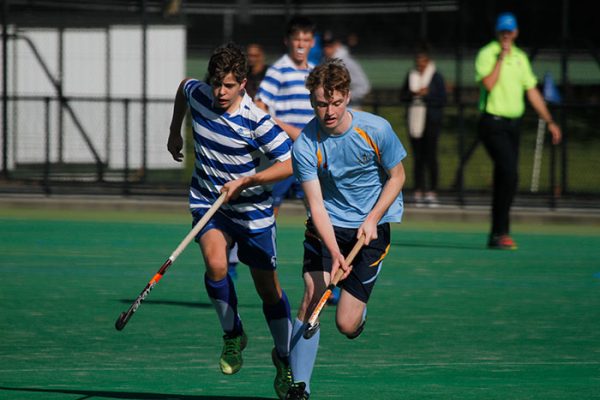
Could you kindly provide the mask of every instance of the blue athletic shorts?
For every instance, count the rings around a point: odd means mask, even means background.
[[[390,223],[379,224],[377,230],[378,238],[362,248],[352,262],[353,269],[349,276],[337,285],[342,288],[363,302],[367,303],[380,271],[384,257],[386,256],[390,246]],[[320,271],[331,272],[331,257],[326,247],[320,239],[312,222],[308,219],[306,226],[304,245],[304,251],[303,272]],[[347,257],[356,242],[357,229],[334,227],[335,236],[341,251]]]
[[[275,270],[277,265],[276,256],[276,228],[275,224],[269,229],[255,233],[246,231],[244,228],[233,222],[222,213],[216,212],[213,216],[197,235],[196,238],[197,243],[202,235],[211,229],[217,229],[225,233],[232,238],[233,242],[238,244],[238,260],[252,268],[267,270]],[[193,226],[199,221],[208,209],[192,209],[193,222]]]

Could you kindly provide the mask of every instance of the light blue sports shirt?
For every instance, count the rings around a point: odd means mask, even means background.
[[[327,135],[320,127],[316,117],[308,123],[294,144],[292,151],[292,159],[295,176],[301,183],[318,179],[321,187],[325,207],[334,226],[346,228],[358,228],[366,218],[378,200],[383,187],[388,178],[387,171],[394,167],[406,157],[407,153],[391,126],[385,119],[369,113],[351,110],[352,124],[349,130],[340,135]],[[400,222],[403,214],[403,200],[401,192],[378,223]]]
[[[305,86],[305,79],[314,67],[312,63],[308,63],[308,68],[304,69],[297,68],[287,53],[274,63],[267,71],[265,77],[261,83],[257,92],[256,99],[261,101],[267,105],[271,115],[286,123],[299,128],[303,128],[315,115],[310,103],[310,94],[308,90]]]
[[[209,208],[220,195],[220,190],[225,183],[241,177],[253,175],[277,161],[284,161],[290,158],[292,142],[271,117],[253,103],[249,95],[245,94],[238,110],[232,113],[228,113],[213,106],[213,97],[211,85],[191,78],[184,85],[184,91],[191,111],[194,142],[195,164],[190,186],[189,200],[191,209],[202,208]],[[271,191],[271,186],[255,186],[242,191],[239,197],[221,206],[220,211],[247,231],[258,232],[270,229],[275,221],[273,213]]]

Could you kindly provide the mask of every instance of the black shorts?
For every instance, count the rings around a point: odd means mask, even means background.
[[[390,227],[389,223],[378,224],[377,233],[378,237],[360,250],[352,263],[353,269],[349,276],[337,285],[342,288],[363,302],[367,303],[381,268],[383,259],[387,255],[390,245]],[[307,220],[304,244],[303,272],[324,271],[331,272],[331,257],[326,247],[321,241],[311,220]],[[336,239],[342,253],[347,256],[357,241],[356,237],[357,229],[334,227]]]

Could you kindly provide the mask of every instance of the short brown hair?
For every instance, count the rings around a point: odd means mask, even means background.
[[[311,94],[319,87],[323,87],[324,93],[326,98],[331,98],[336,90],[337,91],[345,95],[349,93],[351,80],[350,75],[344,63],[339,59],[333,59],[320,64],[311,71],[306,80],[305,85]]]
[[[229,43],[219,47],[213,52],[208,65],[208,79],[211,83],[215,81],[221,82],[227,74],[232,73],[238,83],[241,83],[247,76],[248,69],[247,58],[244,52],[240,47],[233,43]]]
[[[288,22],[286,28],[286,37],[290,37],[299,32],[304,32],[311,33],[314,35],[316,31],[316,27],[314,22],[309,18],[305,16],[293,16]]]

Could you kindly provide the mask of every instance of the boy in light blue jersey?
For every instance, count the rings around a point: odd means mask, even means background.
[[[281,57],[268,69],[255,98],[257,105],[272,115],[292,140],[296,140],[302,129],[315,115],[310,103],[310,94],[304,84],[306,78],[314,66],[308,59],[310,51],[314,45],[315,25],[311,20],[303,16],[295,16],[288,22],[284,39],[288,52]],[[283,199],[295,182],[295,178],[291,177],[276,184],[273,189],[274,205],[276,216]]]
[[[291,327],[290,307],[285,292],[281,289],[276,270],[275,219],[273,212],[270,184],[291,175],[291,141],[271,117],[256,106],[244,90],[248,68],[246,57],[239,47],[230,44],[216,49],[209,62],[208,70],[209,84],[193,79],[186,79],[181,82],[176,95],[167,148],[176,161],[181,161],[183,144],[181,129],[188,107],[191,113],[194,141],[195,165],[190,187],[190,206],[195,225],[223,191],[227,192],[224,203],[197,236],[206,267],[205,287],[218,315],[224,334],[224,345],[220,361],[221,372],[228,375],[238,372],[242,366],[242,350],[246,347],[247,339],[237,307],[237,294],[232,280],[227,273],[229,250],[234,243],[238,243],[238,258],[249,266],[257,292],[263,303],[263,311],[275,344],[271,356],[277,370],[274,385],[279,398],[284,398],[291,380],[288,358]]]
[[[294,175],[301,182],[309,210],[309,218],[305,235],[303,273],[305,292],[293,327],[290,357],[294,382],[287,395],[286,399],[307,399],[310,394],[310,380],[318,349],[319,331],[309,339],[303,337],[307,321],[320,297],[338,268],[345,270],[339,284],[342,289],[336,312],[336,323],[339,331],[351,339],[358,337],[365,326],[366,306],[385,257],[390,247],[390,222],[401,222],[403,210],[401,190],[406,179],[402,162],[407,153],[387,120],[369,113],[354,111],[346,108],[351,99],[349,72],[338,58],[317,66],[307,78],[306,85],[311,94],[311,103],[316,116],[304,129],[294,144],[292,152]],[[361,235],[365,236],[365,243],[350,267],[345,258]]]

